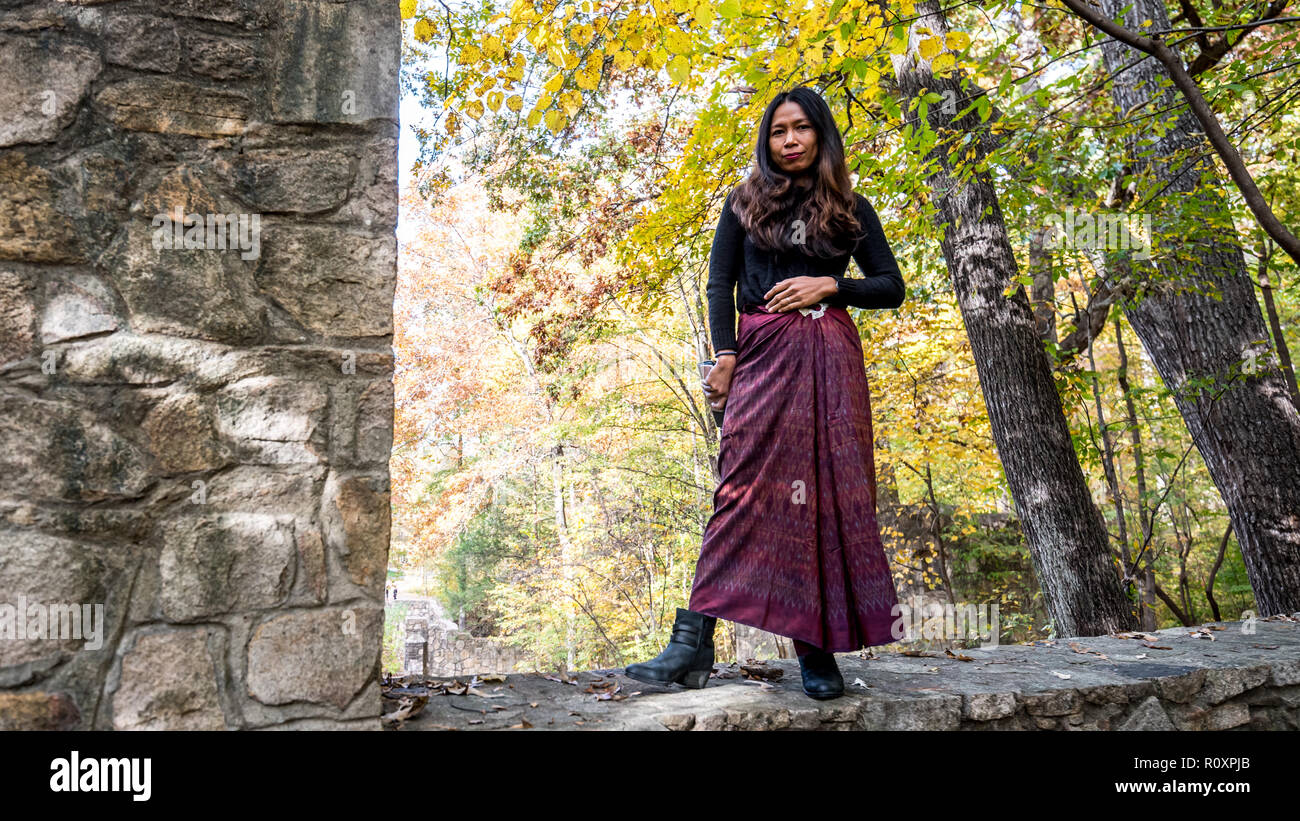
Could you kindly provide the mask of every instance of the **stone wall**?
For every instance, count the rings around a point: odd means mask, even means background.
[[[434,603],[418,601],[409,604],[405,626],[404,673],[440,677],[454,677],[493,673],[511,673],[535,667],[531,654],[521,648],[509,645],[494,637],[476,637],[444,618]]]
[[[835,655],[846,685],[843,697],[817,702],[804,694],[798,661],[779,658],[759,665],[719,664],[703,689],[648,684],[625,677],[622,669],[575,672],[563,678],[552,673],[532,672],[511,675],[489,692],[505,694],[494,703],[495,713],[466,712],[459,696],[421,682],[398,682],[430,696],[420,716],[399,726],[404,730],[497,730],[528,722],[532,730],[844,730],[1203,731],[1300,730],[1300,612],[1289,616],[1099,637],[1071,637],[1052,642],[968,649],[953,657],[938,651],[907,657],[886,646],[873,653],[847,653]],[[624,698],[599,698],[616,692]]]
[[[218,728],[378,726],[383,594],[390,522],[388,458],[392,434],[392,298],[396,277],[398,4],[392,0],[175,0],[166,3],[135,0],[0,1],[0,399],[0,728]],[[53,613],[65,631],[46,629]]]

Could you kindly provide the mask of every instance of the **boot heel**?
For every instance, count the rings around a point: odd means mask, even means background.
[[[708,679],[712,671],[711,670],[689,670],[683,673],[678,680],[683,686],[694,689],[701,689],[705,687]]]

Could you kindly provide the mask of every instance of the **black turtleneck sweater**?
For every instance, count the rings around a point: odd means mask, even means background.
[[[777,281],[798,276],[833,276],[840,289],[825,300],[827,304],[840,307],[879,308],[897,308],[904,301],[905,289],[901,273],[875,211],[865,197],[855,193],[860,233],[867,232],[851,253],[829,258],[816,257],[797,250],[786,252],[769,252],[754,246],[731,209],[732,194],[729,193],[724,204],[711,249],[707,287],[711,338],[714,350],[736,350],[737,285],[739,289],[739,308],[767,304],[764,296]],[[856,261],[867,278],[845,277],[850,258]]]

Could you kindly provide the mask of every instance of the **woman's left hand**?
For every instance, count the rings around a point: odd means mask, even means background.
[[[765,295],[766,307],[769,311],[782,312],[816,305],[838,291],[834,278],[826,276],[817,277],[807,276],[798,276],[778,281]]]

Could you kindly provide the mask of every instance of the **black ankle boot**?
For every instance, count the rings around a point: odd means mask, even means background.
[[[844,683],[833,654],[820,650],[816,650],[799,657],[804,693],[815,699],[828,699],[842,696],[844,692]]]
[[[626,676],[640,681],[658,684],[680,683],[687,687],[697,689],[705,687],[713,667],[714,657],[713,633],[717,618],[677,607],[675,621],[669,643],[656,658],[647,662],[628,665],[625,669]]]

